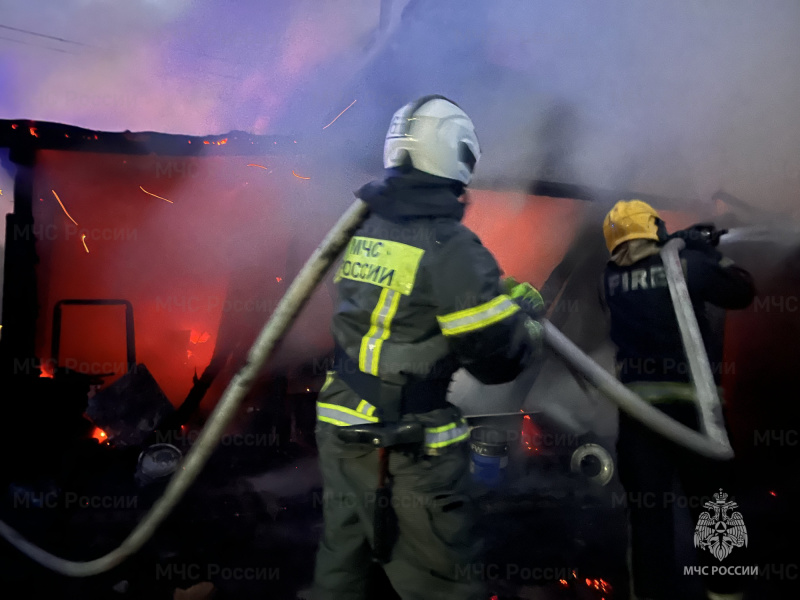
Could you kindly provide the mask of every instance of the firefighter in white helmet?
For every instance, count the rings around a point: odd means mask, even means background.
[[[385,140],[384,161],[387,178],[363,186],[356,195],[370,206],[370,215],[347,247],[335,279],[339,298],[331,326],[336,345],[334,365],[319,396],[317,436],[324,487],[324,531],[315,566],[313,600],[367,600],[367,574],[372,561],[379,563],[402,599],[484,600],[483,583],[474,577],[481,544],[473,531],[473,507],[468,492],[468,427],[459,410],[445,398],[453,373],[463,367],[486,384],[513,380],[541,348],[541,326],[524,311],[542,304],[538,292],[526,283],[505,289],[496,260],[469,229],[460,223],[466,207],[461,200],[481,154],[472,121],[460,107],[443,96],[426,96],[396,111]]]

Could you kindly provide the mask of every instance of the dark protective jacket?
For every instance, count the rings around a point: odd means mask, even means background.
[[[645,382],[667,382],[690,383],[690,374],[668,286],[666,273],[655,242],[642,241],[637,249],[638,256],[632,258],[618,255],[608,263],[604,277],[604,295],[611,317],[611,338],[617,347],[617,363],[618,375],[622,383]],[[706,250],[683,249],[680,254],[689,293],[716,383],[720,384],[720,374],[725,370],[722,361],[723,346],[722,327],[714,327],[708,315],[706,303],[725,309],[744,309],[753,301],[755,290],[751,276],[708,244]]]
[[[484,384],[497,384],[515,379],[539,347],[524,325],[527,317],[501,288],[499,265],[473,232],[460,223],[465,206],[457,199],[463,189],[459,183],[412,170],[411,174],[395,174],[364,186],[355,194],[369,205],[371,213],[350,242],[335,277],[339,297],[331,328],[336,344],[335,372],[363,399],[377,407],[376,416],[392,421],[398,414],[421,413],[445,406],[447,389],[454,372],[463,367]],[[386,391],[392,387],[399,392],[399,400]],[[400,407],[388,405],[398,400]]]

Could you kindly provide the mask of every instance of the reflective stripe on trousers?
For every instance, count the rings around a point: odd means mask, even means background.
[[[319,421],[338,426],[347,426],[381,422],[379,418],[373,415],[377,408],[365,400],[361,400],[356,410],[329,403],[317,402],[317,417]],[[437,427],[425,428],[424,446],[427,450],[436,451],[468,439],[471,429],[463,418],[457,422],[453,422]]]

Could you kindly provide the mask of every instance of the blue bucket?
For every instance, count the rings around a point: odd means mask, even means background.
[[[476,427],[472,430],[470,439],[471,455],[470,470],[475,481],[489,487],[495,487],[499,485],[505,480],[506,470],[508,463],[508,443],[507,432],[489,427]]]

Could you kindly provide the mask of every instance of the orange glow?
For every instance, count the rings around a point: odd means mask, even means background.
[[[535,439],[539,437],[540,431],[533,421],[531,420],[530,415],[525,415],[523,418],[521,433],[521,441],[528,453],[538,452],[538,447],[534,446]]]
[[[298,175],[293,169],[292,171],[293,175],[298,178],[301,179],[307,180],[312,179],[309,177],[305,177]]]
[[[217,142],[215,143],[218,145],[222,145],[227,144],[228,140],[229,139],[225,138],[224,139]]]
[[[276,282],[281,282],[282,280],[282,278],[280,277],[276,277]]]
[[[77,226],[78,226],[78,224],[70,215],[61,201],[57,194],[54,190],[51,190],[53,194],[57,200],[62,209],[68,218]]]
[[[592,580],[587,578],[585,581],[587,586],[591,586],[592,584]]]
[[[251,167],[256,167],[264,169],[268,169],[267,167],[262,165],[256,164],[249,164],[246,166]]]
[[[771,491],[768,493],[774,497],[778,496],[777,495],[775,491]]]
[[[207,145],[211,143],[207,140],[204,140],[203,143]]]
[[[38,138],[39,136],[37,132],[37,128],[33,127],[30,127],[29,130],[31,135]]]
[[[54,378],[53,370],[51,364],[47,364],[42,363],[40,366],[40,378]]]
[[[139,186],[141,190],[147,194],[152,196],[166,201],[167,202],[171,203],[175,203],[172,201],[147,191],[141,186]]]
[[[81,236],[81,240],[85,249],[88,254],[89,252],[89,251],[85,241],[86,234],[84,234]]]
[[[96,426],[92,433],[91,437],[101,442],[107,442],[107,435],[104,431],[97,427]]]
[[[190,343],[195,344],[200,344],[205,343],[210,339],[210,334],[206,331],[201,332],[192,329],[190,333]]]
[[[18,127],[18,125],[17,124],[13,124],[11,125],[12,129],[17,129]]]
[[[355,100],[342,111],[327,125],[323,127],[323,130],[328,128],[331,125],[345,112],[356,103],[356,100]]]
[[[559,583],[560,583],[562,587],[568,587],[568,582],[564,579],[559,579]]]

